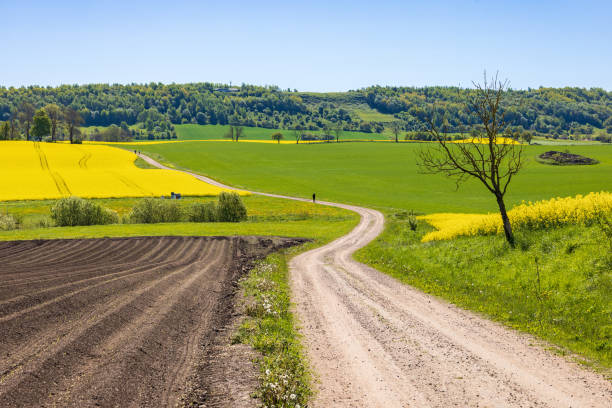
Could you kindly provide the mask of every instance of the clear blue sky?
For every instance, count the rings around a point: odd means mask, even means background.
[[[571,86],[612,88],[612,1],[521,0],[409,1],[264,1],[103,1],[38,1],[0,0],[0,85],[8,86],[86,83],[209,82],[268,84],[305,91],[342,91],[372,85],[469,85],[471,80],[480,80],[483,70],[497,71],[516,88],[547,86]]]

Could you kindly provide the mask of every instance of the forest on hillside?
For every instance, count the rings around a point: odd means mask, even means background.
[[[242,85],[238,87],[209,83],[172,84],[151,83],[123,85],[116,84],[66,85],[55,87],[0,87],[0,120],[11,125],[12,135],[24,135],[23,124],[29,120],[36,110],[52,105],[78,113],[82,126],[117,126],[129,136],[128,127],[138,123],[142,130],[137,135],[131,130],[131,136],[174,135],[174,124],[224,124],[285,129],[322,130],[340,127],[347,131],[381,132],[392,124],[407,132],[422,131],[427,125],[426,119],[433,116],[451,132],[461,132],[478,121],[465,108],[465,101],[474,90],[455,87],[388,87],[376,86],[340,93],[311,93],[283,90],[273,86]],[[609,141],[612,134],[612,93],[598,88],[538,88],[540,89],[507,90],[505,111],[508,126],[555,138],[567,138],[577,134],[584,138]],[[374,114],[372,119],[362,113],[366,111]]]

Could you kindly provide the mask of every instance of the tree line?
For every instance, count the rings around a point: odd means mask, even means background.
[[[0,119],[3,131],[8,125],[9,138],[30,138],[30,128],[37,110],[44,109],[51,123],[49,135],[53,141],[58,133],[64,137],[67,111],[83,125],[105,127],[112,125],[122,128],[128,127],[129,136],[133,138],[175,138],[174,124],[213,124],[280,129],[301,129],[307,131],[316,131],[339,127],[345,131],[379,132],[396,127],[402,132],[418,132],[427,129],[427,118],[433,115],[441,122],[436,125],[446,127],[452,132],[460,132],[477,124],[477,119],[465,109],[465,104],[475,90],[455,87],[386,87],[376,86],[340,93],[308,93],[280,89],[274,86],[243,85],[238,87],[209,83],[173,84],[150,83],[123,85],[114,84],[66,85],[55,87],[0,87]],[[505,121],[520,133],[525,131],[556,137],[573,134],[591,135],[595,138],[612,133],[612,93],[598,88],[541,88],[524,90],[506,90]],[[365,107],[388,115],[388,120],[364,120],[359,114]]]
[[[17,109],[13,110],[11,115],[4,121],[0,123],[0,140],[18,140],[23,139],[27,140],[42,141],[44,137],[49,137],[52,142],[65,137],[72,143],[80,141],[81,132],[80,127],[83,121],[81,116],[78,111],[69,106],[65,106],[61,107],[54,103],[48,104],[38,109],[30,102],[22,102]]]

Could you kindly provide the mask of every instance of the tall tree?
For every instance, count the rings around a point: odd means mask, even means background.
[[[51,127],[51,122],[45,110],[40,108],[35,114],[33,118],[31,133],[35,140],[41,141],[44,136],[49,136]]]
[[[55,104],[48,104],[44,108],[51,122],[51,139],[53,142],[56,141],[56,137],[57,133],[58,125],[62,118],[62,112],[59,106]]]
[[[343,133],[343,128],[341,123],[337,123],[334,127],[333,131],[335,135],[337,144],[339,141],[339,140]]]
[[[244,137],[244,127],[242,126],[234,126],[234,133],[235,141],[238,142],[239,140],[239,138]]]
[[[234,126],[232,125],[230,125],[227,132],[224,135],[225,138],[228,138],[234,141]]]
[[[23,102],[20,106],[18,116],[19,120],[22,124],[26,136],[26,140],[30,140],[30,130],[35,112],[35,106],[28,102]]]
[[[391,123],[390,127],[393,134],[395,138],[395,143],[398,143],[399,141],[399,135],[402,131],[402,126],[400,122],[396,121],[395,121]]]
[[[280,142],[284,137],[282,133],[280,132],[275,132],[275,133],[271,135],[272,139],[277,141],[278,144],[280,144]]]
[[[10,138],[10,125],[8,121],[4,121],[0,126],[0,140],[9,140]]]
[[[15,140],[19,138],[19,128],[18,124],[19,112],[16,108],[12,108],[10,114],[9,120],[10,126],[10,134],[9,139],[11,140]]]
[[[442,122],[439,117],[429,116],[429,133],[437,143],[433,148],[421,151],[418,163],[426,173],[441,173],[456,179],[457,185],[469,178],[476,178],[495,196],[501,217],[506,240],[514,248],[515,241],[504,200],[510,182],[523,166],[522,154],[524,146],[513,142],[504,142],[503,136],[506,126],[502,106],[508,82],[498,80],[497,75],[489,83],[485,72],[483,85],[474,83],[475,90],[470,95],[466,104],[466,108],[469,114],[476,117],[482,127],[474,126],[473,130],[478,136],[455,144],[450,140],[446,126],[439,130],[436,124]]]
[[[83,120],[81,116],[78,111],[70,107],[66,107],[64,111],[63,115],[66,126],[66,129],[68,133],[70,142],[72,145],[75,141],[75,137],[81,134],[80,133],[79,127]]]
[[[299,144],[299,142],[302,138],[304,134],[304,130],[302,130],[302,128],[298,126],[298,127],[295,128],[292,133],[296,141],[296,144]]]

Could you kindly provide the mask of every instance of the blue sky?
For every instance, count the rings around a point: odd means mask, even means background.
[[[513,88],[548,86],[600,87],[612,91],[612,1],[522,1],[384,1],[223,1],[60,1],[50,2],[2,0],[0,4],[0,37],[2,41],[0,64],[0,85],[9,86],[87,83],[210,82],[268,84],[305,91],[341,91],[373,85],[469,85],[472,80],[480,80],[484,69],[509,79]]]

